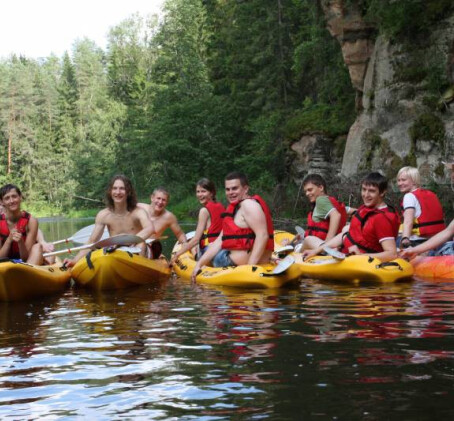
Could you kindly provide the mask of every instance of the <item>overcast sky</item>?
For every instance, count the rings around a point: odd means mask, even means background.
[[[110,27],[114,26],[137,11],[144,16],[151,13],[158,13],[164,0],[80,0],[76,1],[58,0],[6,0],[1,3],[0,34],[0,57],[6,58],[12,53],[25,55],[30,58],[46,57],[53,53],[60,57],[66,50],[70,52],[74,41],[79,38],[87,37],[95,41],[98,46],[104,49],[106,45],[106,38]]]

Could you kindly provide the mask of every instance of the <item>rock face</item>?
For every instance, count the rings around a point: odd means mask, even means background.
[[[411,40],[411,45],[397,42],[391,43],[369,24],[365,22],[355,2],[343,0],[321,0],[329,31],[340,43],[345,62],[349,69],[352,84],[357,93],[357,105],[358,115],[348,134],[341,170],[343,176],[350,177],[362,170],[381,169],[393,178],[402,165],[415,165],[421,170],[424,182],[434,178],[440,182],[447,181],[450,175],[441,161],[454,162],[454,94],[452,99],[447,95],[442,99],[443,92],[437,92],[433,85],[438,71],[454,85],[454,16],[449,16],[432,31],[430,37],[426,36]]]
[[[333,141],[322,134],[315,133],[302,136],[299,140],[291,145],[291,150],[296,154],[292,168],[293,172],[293,179],[298,186],[307,173],[316,173],[321,175],[327,179],[332,175],[333,163],[335,167],[335,157],[332,151],[332,147]]]

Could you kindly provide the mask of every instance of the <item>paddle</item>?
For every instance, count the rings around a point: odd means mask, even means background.
[[[70,237],[65,239],[55,241],[51,243],[51,244],[55,245],[64,243],[68,243],[70,242],[82,244],[86,243],[89,239],[92,232],[95,226],[96,225],[92,224],[83,228]],[[107,227],[106,227],[101,238],[101,239],[105,239],[109,237],[109,233],[108,232]]]
[[[302,239],[304,239],[305,235],[305,231],[301,226],[297,225],[295,226],[295,230],[297,233],[301,238]]]
[[[47,257],[81,250],[93,248],[101,248],[113,246],[117,245],[121,245],[125,246],[127,245],[140,243],[144,241],[141,237],[135,235],[129,234],[122,234],[100,240],[94,243],[84,245],[70,249],[65,249],[43,254],[43,257]],[[155,241],[153,239],[146,241]]]
[[[284,258],[284,259],[280,261],[272,271],[267,273],[262,273],[261,276],[266,276],[264,277],[278,275],[284,273],[289,267],[295,263],[295,260],[293,256],[289,255]]]
[[[324,252],[330,256],[335,258],[337,260],[344,260],[346,257],[347,256],[343,253],[337,250],[327,246],[324,246],[323,249]]]
[[[195,236],[195,232],[197,231],[191,231],[187,233],[185,233],[186,238],[188,241],[192,239]]]
[[[279,255],[283,254],[287,254],[294,251],[294,247],[291,245],[287,245],[285,246],[278,248],[280,249],[275,250],[275,253]]]

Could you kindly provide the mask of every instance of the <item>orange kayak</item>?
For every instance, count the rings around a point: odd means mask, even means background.
[[[411,261],[414,268],[414,275],[420,277],[438,279],[442,280],[449,279],[454,279],[454,256],[437,256],[433,257],[427,256],[423,256],[417,257]]]

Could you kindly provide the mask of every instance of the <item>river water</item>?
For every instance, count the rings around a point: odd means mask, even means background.
[[[27,303],[0,303],[0,418],[15,420],[93,419],[102,420],[133,419],[178,420],[416,420],[451,419],[454,415],[454,283],[417,280],[401,284],[342,285],[305,279],[286,289],[246,291],[191,284],[175,277],[160,287],[142,287],[99,294],[72,289],[59,296]],[[40,224],[49,239],[64,238],[92,221],[61,222],[57,224]],[[174,241],[172,237],[166,245],[168,251]]]

